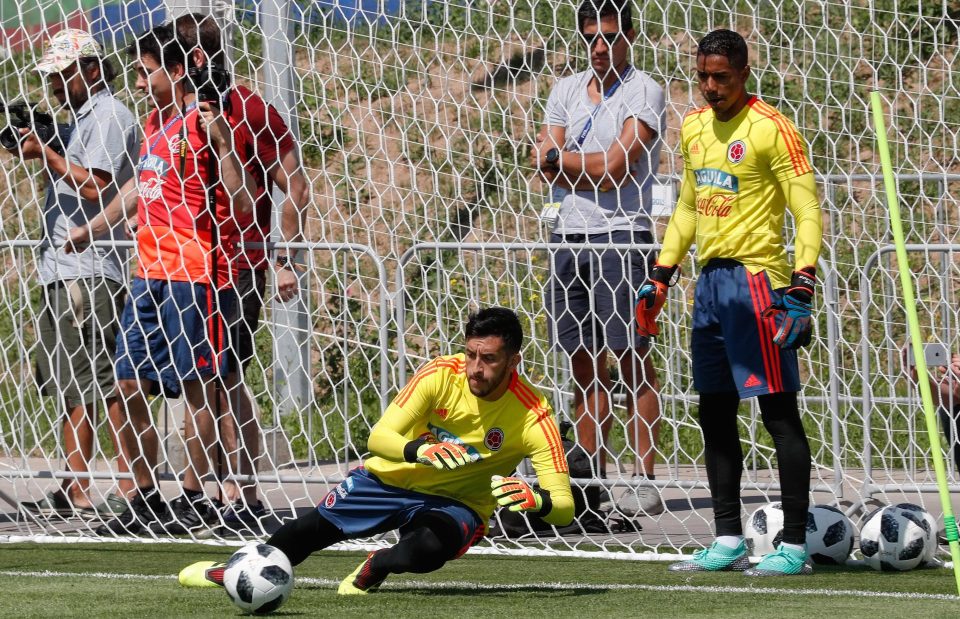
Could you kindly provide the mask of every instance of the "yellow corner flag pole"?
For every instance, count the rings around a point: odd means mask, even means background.
[[[931,391],[927,378],[928,373],[923,351],[920,329],[911,275],[907,257],[896,183],[894,178],[880,95],[878,91],[872,91],[871,96],[875,129],[880,153],[886,197],[890,216],[890,223],[894,237],[898,266],[908,323],[914,361],[916,368],[930,446],[944,517],[945,532],[950,548],[958,591],[960,595],[960,545],[957,526],[953,512],[947,483],[945,467]]]

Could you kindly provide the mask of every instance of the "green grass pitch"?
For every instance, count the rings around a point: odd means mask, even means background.
[[[878,573],[866,568],[818,568],[813,576],[755,580],[736,573],[681,575],[668,573],[665,564],[594,559],[491,556],[467,556],[430,575],[393,575],[381,591],[359,599],[336,596],[335,585],[362,560],[362,553],[319,552],[296,569],[297,584],[291,597],[276,616],[481,618],[580,617],[814,617],[848,619],[856,617],[943,618],[960,616],[960,604],[951,570],[927,569],[903,573]],[[242,613],[217,589],[183,589],[174,577],[181,567],[196,560],[226,558],[231,548],[174,544],[9,544],[0,546],[0,571],[4,585],[0,617],[231,617]]]

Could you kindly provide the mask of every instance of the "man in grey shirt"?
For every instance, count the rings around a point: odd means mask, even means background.
[[[649,212],[665,123],[663,89],[647,75],[629,64],[629,49],[635,37],[629,0],[585,0],[578,10],[578,29],[590,52],[591,69],[559,80],[547,100],[545,124],[531,156],[534,167],[562,200],[546,207],[559,210],[545,215],[554,222],[551,242],[594,245],[654,243]],[[551,279],[548,285],[547,308],[556,345],[571,355],[572,374],[576,384],[575,399],[578,443],[596,458],[598,475],[605,476],[607,455],[615,455],[605,443],[614,419],[610,404],[612,383],[606,361],[607,348],[617,357],[621,378],[628,390],[625,432],[636,455],[631,486],[616,502],[617,509],[628,517],[659,514],[664,509],[658,490],[646,481],[654,480],[654,461],[660,416],[657,379],[648,352],[649,342],[635,333],[633,321],[634,295],[645,280],[651,252],[598,249],[563,249],[551,253]]]
[[[41,161],[48,175],[43,207],[44,243],[38,258],[38,278],[42,286],[36,355],[37,378],[42,394],[62,399],[65,408],[63,450],[69,471],[86,474],[96,432],[96,404],[114,397],[113,362],[118,311],[123,295],[122,252],[110,247],[91,247],[79,253],[66,253],[63,247],[70,229],[89,221],[103,209],[132,174],[139,145],[139,131],[135,116],[112,94],[108,84],[116,75],[115,69],[103,57],[103,50],[88,32],[68,28],[54,35],[35,69],[47,78],[52,95],[70,110],[74,121],[58,136],[64,147],[62,155],[53,143],[42,143],[35,132],[21,128],[21,143],[13,155]],[[28,511],[47,514],[94,516],[97,512],[88,493],[90,480],[65,478],[61,489],[49,493],[41,500],[20,505]],[[121,482],[121,491],[132,489],[132,481]],[[124,237],[110,232],[96,240]],[[122,509],[122,501],[113,502],[113,512]]]

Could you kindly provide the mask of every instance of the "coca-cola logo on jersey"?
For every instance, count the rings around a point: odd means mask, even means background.
[[[163,184],[161,179],[155,177],[138,183],[138,191],[141,198],[146,201],[151,201],[158,200],[162,194]]]
[[[697,199],[696,205],[698,214],[703,216],[723,218],[729,216],[737,195],[719,194],[714,194],[707,197]]]

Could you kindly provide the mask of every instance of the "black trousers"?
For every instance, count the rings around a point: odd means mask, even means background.
[[[701,394],[699,416],[705,444],[705,459],[715,518],[716,535],[742,535],[740,486],[743,469],[743,456],[737,424],[737,416],[740,399],[736,392]],[[809,445],[800,419],[796,392],[757,396],[763,423],[773,439],[776,451],[781,487],[781,500],[784,516],[783,542],[801,544],[805,542],[807,513],[809,506],[811,459]]]

